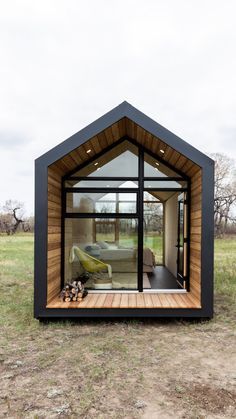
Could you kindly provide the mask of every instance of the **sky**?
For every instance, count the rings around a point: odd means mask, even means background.
[[[8,199],[15,199],[24,202],[27,215],[34,214],[34,160],[42,154],[125,100],[179,136],[205,153],[222,152],[236,159],[236,0],[200,0],[85,0],[41,0],[27,1],[0,0],[0,206]]]

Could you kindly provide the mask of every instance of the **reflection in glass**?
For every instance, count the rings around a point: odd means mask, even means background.
[[[71,187],[78,188],[129,188],[138,188],[138,181],[111,180],[107,181],[101,180],[81,180],[79,181],[74,179],[70,179],[65,181],[64,186],[68,188],[73,188]]]
[[[138,148],[134,145],[127,141],[124,141],[116,147],[109,151],[105,153],[97,159],[92,162],[85,167],[77,171],[73,176],[114,177],[138,177]]]
[[[65,219],[65,282],[70,281],[74,278],[82,276],[85,272],[89,272],[89,278],[84,287],[90,289],[137,289],[137,241],[138,219],[87,219]],[[70,264],[69,257],[73,245],[78,249],[79,258],[78,256]],[[109,278],[109,272],[108,265],[111,267],[112,274]],[[96,266],[94,271],[94,265]]]
[[[163,264],[163,205],[154,194],[146,192],[144,194],[144,248],[149,249],[152,251],[155,260],[155,264]]]
[[[187,186],[187,182],[182,180],[176,181],[161,180],[157,180],[155,181],[144,181],[144,186],[146,189],[150,189],[154,188],[158,189],[171,188],[178,188],[176,189],[182,188],[186,188]]]
[[[171,169],[169,168],[157,159],[154,159],[153,157],[146,153],[144,153],[144,177],[178,177],[179,175]]]
[[[137,212],[136,205],[137,197],[136,193],[109,193],[99,192],[95,193],[91,192],[77,192],[73,193],[69,192],[68,191],[66,201],[66,211],[69,213],[133,213]]]

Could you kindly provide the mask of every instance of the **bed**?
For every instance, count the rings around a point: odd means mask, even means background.
[[[98,243],[86,244],[82,246],[83,250],[98,259],[106,263],[110,264],[112,268],[112,272],[137,272],[138,267],[137,265],[138,261],[136,248],[130,248],[114,244],[110,244],[106,242],[96,242]],[[143,272],[152,272],[155,265],[155,258],[153,253],[150,248],[144,248],[143,253]]]

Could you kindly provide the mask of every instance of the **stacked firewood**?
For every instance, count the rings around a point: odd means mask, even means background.
[[[77,301],[79,302],[83,300],[82,299],[86,297],[88,293],[88,291],[84,289],[84,284],[80,281],[76,281],[76,280],[71,283],[67,283],[62,290],[60,296],[61,299],[66,302]]]

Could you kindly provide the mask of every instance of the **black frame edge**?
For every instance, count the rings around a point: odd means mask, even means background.
[[[35,163],[35,228],[34,259],[34,317],[38,318],[41,311],[46,307],[47,299],[47,236],[48,232],[47,225],[47,213],[48,205],[47,182],[48,174],[47,167],[38,160],[36,160]]]
[[[202,167],[202,227],[201,250],[201,305],[207,317],[212,318],[214,311],[214,162],[211,163]]]

